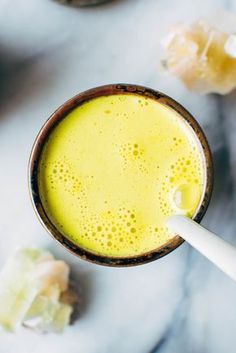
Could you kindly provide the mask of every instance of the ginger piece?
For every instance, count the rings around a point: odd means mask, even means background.
[[[21,324],[27,327],[42,332],[61,332],[71,321],[72,314],[78,309],[74,307],[78,300],[78,291],[73,290],[70,285],[69,276],[70,269],[68,265],[63,261],[55,259],[52,254],[45,250],[32,248],[24,248],[16,251],[9,259],[0,273],[0,327],[9,331],[15,331]],[[70,299],[68,293],[70,293]]]
[[[213,25],[205,21],[198,21],[188,25],[182,24],[174,26],[166,37],[162,40],[162,44],[165,50],[166,56],[163,63],[166,71],[170,74],[181,79],[188,89],[201,93],[215,93],[224,94],[228,93],[236,87],[236,37],[232,31],[232,27],[229,31],[222,24],[222,31],[219,26]],[[235,23],[235,32],[236,30],[236,21]]]

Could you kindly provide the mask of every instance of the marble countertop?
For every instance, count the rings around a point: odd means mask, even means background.
[[[236,245],[236,115],[236,93],[221,97],[215,95],[201,96],[187,91],[178,80],[158,74],[158,63],[161,54],[159,43],[160,38],[170,24],[206,15],[219,8],[236,11],[236,2],[232,0],[118,0],[95,8],[77,9],[62,6],[50,0],[0,0],[0,183],[1,187],[0,208],[0,265],[2,265],[15,246],[33,244],[47,247],[71,264],[74,272],[81,284],[83,300],[80,320],[62,335],[48,334],[43,337],[23,329],[14,334],[0,333],[0,353],[7,353],[112,353],[236,353],[236,284],[189,246],[185,244],[172,253],[158,261],[139,267],[123,269],[105,268],[76,259],[61,247],[53,242],[40,225],[32,209],[27,188],[27,163],[32,143],[43,122],[61,103],[75,94],[90,87],[113,82],[126,82],[142,84],[162,91],[172,96],[190,110],[204,128],[213,152],[215,167],[215,186],[212,201],[203,222],[208,227]]]

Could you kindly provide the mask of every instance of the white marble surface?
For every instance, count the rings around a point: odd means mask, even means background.
[[[48,247],[57,255],[71,263],[83,290],[83,300],[82,315],[79,321],[62,335],[53,335],[40,336],[23,329],[15,334],[0,333],[0,353],[66,353],[236,353],[236,285],[194,250],[185,244],[171,254],[162,259],[147,265],[126,269],[105,268],[87,263],[74,258],[51,240],[36,219],[29,200],[26,177],[28,156],[35,136],[44,121],[54,109],[68,98],[85,89],[106,83],[117,82],[127,82],[143,84],[161,90],[175,98],[190,110],[203,126],[208,137],[214,154],[216,182],[212,202],[203,223],[236,245],[235,203],[236,199],[236,97],[234,93],[226,97],[202,96],[187,92],[180,82],[172,78],[161,77],[157,69],[160,56],[159,38],[169,25],[178,21],[210,14],[216,9],[224,8],[236,11],[236,0],[118,0],[103,6],[87,9],[73,9],[59,5],[49,0],[0,0],[0,183],[1,187],[0,208],[0,266],[15,246],[33,244]]]

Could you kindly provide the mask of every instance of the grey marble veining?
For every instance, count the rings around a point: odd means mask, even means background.
[[[62,353],[236,353],[236,308],[234,304],[236,296],[236,284],[189,246],[185,244],[164,258],[148,265],[126,269],[105,268],[83,262],[74,258],[51,240],[36,219],[29,200],[27,185],[27,162],[31,146],[35,136],[44,121],[65,100],[84,89],[111,82],[128,82],[142,84],[167,93],[188,108],[201,124],[207,136],[213,153],[215,169],[215,186],[211,204],[203,221],[204,225],[236,245],[236,92],[224,97],[214,95],[202,96],[187,91],[178,80],[160,75],[158,71],[158,63],[161,57],[160,38],[168,27],[175,22],[189,20],[208,15],[218,9],[236,10],[236,2],[232,0],[117,0],[99,7],[84,9],[77,9],[61,6],[50,0],[0,0],[0,183],[1,187],[0,208],[0,265],[2,265],[14,246],[33,244],[48,247],[57,255],[67,260],[72,266],[74,274],[80,280],[83,296],[81,319],[62,335],[47,335],[43,337],[22,329],[15,334],[0,333],[0,353],[39,353],[43,352]]]

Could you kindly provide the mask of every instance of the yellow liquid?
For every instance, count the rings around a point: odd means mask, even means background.
[[[135,95],[111,95],[94,99],[76,108],[57,125],[50,135],[41,154],[38,177],[40,196],[47,214],[56,227],[70,240],[81,247],[94,253],[109,256],[120,257],[135,256],[157,248],[170,240],[174,235],[169,232],[166,226],[166,219],[173,214],[184,214],[192,216],[197,209],[204,191],[205,165],[201,147],[192,130],[178,113],[153,99]]]

